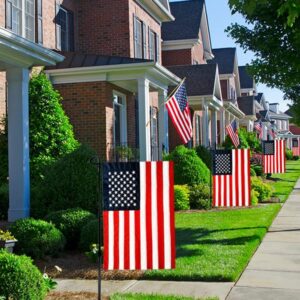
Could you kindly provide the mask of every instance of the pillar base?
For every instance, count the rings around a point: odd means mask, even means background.
[[[8,213],[8,220],[9,222],[13,222],[19,219],[25,218],[29,217],[29,210],[12,210],[14,209],[10,210],[9,208]]]

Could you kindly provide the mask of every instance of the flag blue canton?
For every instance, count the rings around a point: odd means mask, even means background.
[[[235,120],[232,122],[232,126],[233,132],[237,132],[237,124]]]
[[[187,94],[185,84],[182,84],[174,95],[179,105],[181,111],[184,111],[186,109],[187,105]]]

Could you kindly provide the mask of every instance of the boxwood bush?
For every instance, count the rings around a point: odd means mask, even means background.
[[[43,277],[41,273],[36,266],[33,265],[32,261],[29,257],[23,256],[18,256],[7,252],[3,250],[0,253],[0,298],[18,300],[44,300],[47,293],[47,286]]]
[[[11,233],[13,234],[18,241],[16,245],[16,252],[18,253],[25,254],[34,258],[42,258],[48,255],[56,255],[64,249],[65,243],[65,238],[61,231],[52,224],[42,220],[36,220],[32,218],[26,219],[21,219],[12,224],[10,228]]]
[[[77,208],[71,209],[63,210],[51,213],[46,216],[46,221],[53,223],[64,235],[67,241],[68,248],[76,248],[79,242],[81,229],[85,225],[90,221],[96,219],[96,215],[87,211]]]
[[[88,251],[90,248],[91,244],[98,244],[99,242],[99,223],[98,218],[87,223],[82,229],[80,236],[80,248],[83,250]],[[103,238],[102,223],[101,221],[101,226],[100,230],[101,230],[100,240],[100,244],[103,245]]]
[[[285,153],[287,161],[288,160],[293,160],[293,154],[292,150],[288,149],[286,149],[286,153]]]
[[[206,210],[211,209],[212,205],[210,197],[210,187],[208,184],[200,183],[202,184],[195,185],[190,187],[190,205],[192,209],[204,209]]]
[[[174,162],[174,176],[175,184],[180,185],[191,185],[198,184],[202,182],[209,183],[210,179],[210,172],[206,165],[203,162],[197,155],[196,151],[193,149],[188,149],[183,146],[177,146],[166,158],[166,159]]]
[[[195,148],[197,154],[206,165],[209,170],[211,170],[212,166],[212,156],[210,150],[209,150],[205,147],[201,145],[200,145]]]
[[[175,205],[175,210],[177,211],[182,210],[186,210],[190,209],[189,196],[189,190],[188,186],[184,185],[175,185],[174,187]]]
[[[35,186],[32,191],[32,200],[31,204],[32,208],[32,215],[38,218],[42,218],[50,212],[72,208],[80,208],[95,213],[97,212],[98,202],[97,192],[98,180],[97,170],[95,166],[90,163],[90,159],[95,156],[95,152],[86,146],[83,145],[71,153],[64,156],[49,166],[43,178]]]
[[[251,188],[258,193],[257,197],[259,202],[262,202],[267,200],[270,199],[270,198],[272,194],[272,187],[268,184],[263,182],[263,180],[259,177],[251,177]]]

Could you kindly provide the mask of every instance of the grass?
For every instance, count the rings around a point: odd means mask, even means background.
[[[145,279],[171,280],[186,281],[236,281],[242,272],[266,233],[274,218],[277,214],[281,206],[280,204],[272,204],[250,209],[242,209],[213,212],[193,213],[182,213],[176,215],[176,235],[177,241],[176,258],[176,270],[149,271],[144,274]]]
[[[111,295],[110,300],[161,300],[159,299],[164,300],[217,300],[220,299],[216,297],[202,298],[195,298],[179,296],[167,295],[158,295],[152,294],[154,295],[138,294],[116,294],[112,296]]]
[[[285,202],[292,191],[298,178],[300,177],[300,161],[287,161],[287,172],[284,174],[276,174],[272,175],[271,179],[271,183],[275,191],[274,190],[273,196],[280,198],[280,202]]]

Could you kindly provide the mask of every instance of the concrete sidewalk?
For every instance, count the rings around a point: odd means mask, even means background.
[[[227,300],[272,300],[300,300],[300,180],[297,181],[295,188],[273,223],[262,243],[253,257],[240,279],[228,295]]]

